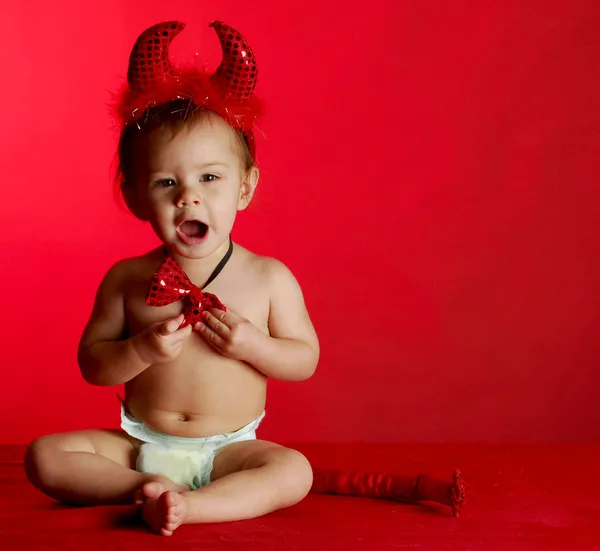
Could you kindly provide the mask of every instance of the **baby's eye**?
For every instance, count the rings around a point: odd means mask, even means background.
[[[217,180],[218,178],[216,175],[212,174],[205,174],[201,176],[200,181],[204,182],[208,182]]]
[[[166,179],[161,179],[155,182],[155,186],[160,187],[170,187],[176,184],[176,182],[172,179],[168,178]]]

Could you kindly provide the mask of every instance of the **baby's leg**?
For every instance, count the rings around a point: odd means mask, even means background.
[[[25,467],[28,478],[36,487],[53,498],[70,503],[84,505],[132,503],[135,490],[150,482],[158,482],[155,488],[181,491],[180,487],[164,477],[156,475],[142,474],[134,470],[137,452],[130,438],[123,431],[105,430],[90,430],[45,436],[33,442],[28,448],[25,458]],[[147,493],[151,493],[151,485]]]
[[[306,458],[296,451],[263,441],[255,440],[230,445],[219,452],[215,457],[211,484],[195,491],[180,494],[167,490],[157,499],[146,500],[143,507],[143,514],[146,521],[154,530],[165,535],[170,535],[180,524],[222,522],[254,518],[297,503],[306,496],[312,486],[312,470]]]

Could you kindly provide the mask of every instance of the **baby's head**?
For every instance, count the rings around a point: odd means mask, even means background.
[[[234,129],[222,118],[210,110],[196,106],[188,100],[177,100],[149,109],[140,123],[125,127],[121,133],[118,148],[118,183],[126,203],[133,214],[142,220],[149,221],[157,235],[165,244],[184,256],[193,258],[206,256],[218,248],[227,240],[233,226],[237,211],[245,209],[251,200],[258,182],[259,172],[251,153],[247,140],[242,132]]]
[[[254,95],[258,71],[254,55],[248,43],[236,30],[222,22],[216,21],[211,24],[217,34],[223,50],[223,59],[217,70],[210,75],[200,67],[184,68],[171,65],[169,50],[170,43],[186,27],[182,22],[170,21],[152,26],[140,35],[131,52],[126,86],[115,104],[117,116],[122,126],[118,150],[118,185],[129,208],[139,219],[149,221],[159,238],[168,246],[183,256],[198,258],[209,255],[227,241],[237,213],[249,204],[258,181],[259,171],[255,164],[254,124],[262,109],[262,104]]]

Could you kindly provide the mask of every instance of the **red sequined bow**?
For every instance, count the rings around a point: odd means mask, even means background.
[[[202,312],[211,308],[227,309],[214,294],[204,292],[191,282],[177,261],[169,256],[159,267],[153,276],[146,300],[146,304],[150,306],[164,306],[180,300],[184,300],[184,320],[180,327],[184,327],[190,324],[194,325],[202,320],[201,316]]]

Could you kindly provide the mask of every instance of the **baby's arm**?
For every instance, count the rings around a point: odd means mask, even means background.
[[[179,354],[183,340],[191,333],[191,328],[177,329],[183,320],[183,316],[152,325],[131,338],[126,338],[126,325],[124,303],[124,286],[127,275],[126,261],[117,264],[106,274],[98,290],[92,313],[81,338],[78,353],[78,362],[84,379],[91,384],[105,386],[119,385],[131,380],[154,363],[171,360]]]
[[[140,357],[132,340],[124,338],[126,330],[123,286],[125,278],[125,268],[124,263],[119,263],[111,268],[102,281],[97,293],[92,313],[81,338],[78,351],[78,362],[84,379],[91,384],[106,386],[117,385],[128,381],[147,368],[149,364]]]
[[[269,260],[268,279],[270,291],[270,304],[268,324],[270,336],[265,339],[261,346],[255,349],[255,353],[248,363],[269,377],[291,381],[299,381],[307,379],[313,375],[319,359],[319,342],[314,328],[306,308],[301,288],[291,271],[281,262]]]

